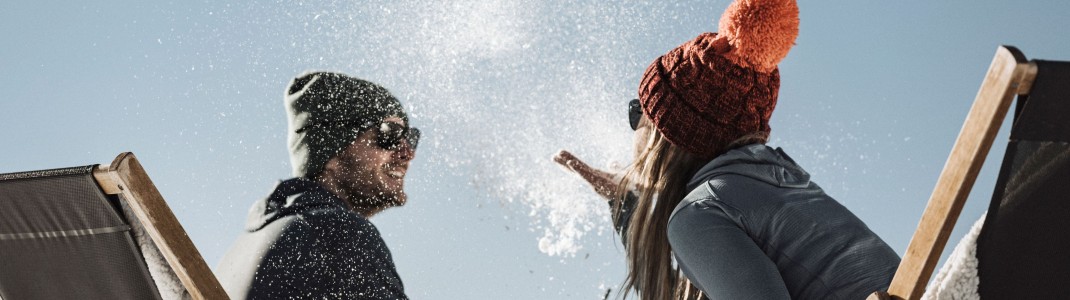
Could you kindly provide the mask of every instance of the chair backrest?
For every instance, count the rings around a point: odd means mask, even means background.
[[[0,269],[0,296],[6,299],[161,299],[144,263],[139,263],[140,255],[130,233],[131,228],[115,208],[117,199],[101,192],[92,176],[92,166],[0,175]]]
[[[93,166],[0,174],[0,299],[164,299],[190,297],[197,299],[227,299],[225,293],[133,155],[123,152],[109,167]]]
[[[1070,294],[1070,285],[1064,284],[1070,273],[1070,235],[1063,231],[1070,227],[1070,202],[1065,199],[1070,193],[1070,119],[1066,117],[1070,111],[1070,62],[1027,61],[1022,53],[1014,47],[1002,46],[997,52],[903,259],[887,293],[877,291],[868,299],[919,299],[923,293],[999,128],[1015,96],[1019,96],[1011,137],[986,219],[978,239],[977,251],[980,296],[987,299],[1043,299],[1064,298]]]
[[[983,299],[1056,299],[1070,297],[1070,232],[1070,168],[1070,62],[1035,60],[1037,75],[1029,95],[1019,97],[1010,138],[985,222],[978,241],[977,250],[980,284],[978,291]]]

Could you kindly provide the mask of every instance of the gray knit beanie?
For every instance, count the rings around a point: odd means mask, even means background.
[[[360,133],[381,123],[386,117],[395,116],[402,118],[408,125],[408,118],[399,100],[384,88],[374,83],[339,73],[317,71],[304,73],[291,80],[285,96],[285,103],[289,120],[289,148],[294,177],[314,178],[320,174],[327,161],[353,142]]]

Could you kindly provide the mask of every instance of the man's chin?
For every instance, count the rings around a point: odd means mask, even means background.
[[[395,192],[387,191],[376,192],[371,195],[366,194],[355,197],[356,201],[355,203],[351,203],[356,211],[379,212],[386,209],[397,206],[404,206],[407,202],[407,196],[404,191]]]
[[[398,193],[389,193],[383,196],[379,201],[381,209],[385,209],[393,207],[397,207],[405,205],[407,202],[407,196],[403,191]]]
[[[407,195],[402,192],[400,195],[394,197],[391,202],[392,206],[398,206],[396,207],[404,206],[407,202]]]

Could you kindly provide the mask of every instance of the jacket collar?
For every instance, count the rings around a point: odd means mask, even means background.
[[[809,183],[810,175],[798,165],[780,148],[775,149],[763,144],[752,144],[731,150],[713,159],[698,171],[692,178],[688,185],[688,191],[692,190],[716,176],[727,174],[734,174],[749,177],[779,187],[799,188],[806,187]]]
[[[275,220],[286,216],[313,209],[334,208],[349,210],[343,201],[316,182],[302,177],[280,181],[270,195],[254,204],[248,213],[246,229],[251,231],[256,230]]]

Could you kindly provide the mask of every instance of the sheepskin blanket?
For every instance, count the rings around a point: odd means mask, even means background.
[[[941,300],[952,299],[956,300],[969,299],[980,299],[978,288],[979,284],[977,250],[977,241],[986,216],[984,213],[974,224],[966,235],[962,238],[938,273],[929,284],[921,299],[926,300]]]
[[[128,216],[135,241],[140,249],[145,261],[149,272],[160,294],[162,300],[180,300],[191,299],[191,297],[158,248],[147,233],[144,227],[134,215],[124,198],[122,202],[123,213]]]

